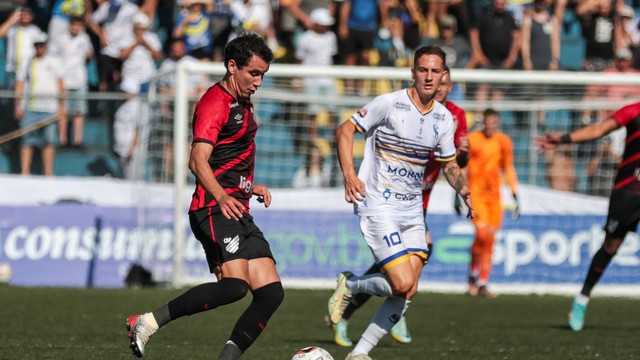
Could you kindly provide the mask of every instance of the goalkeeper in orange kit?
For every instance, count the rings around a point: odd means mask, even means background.
[[[503,173],[512,192],[515,205],[513,210],[514,218],[519,218],[519,208],[517,196],[517,177],[513,162],[513,145],[511,139],[499,130],[500,124],[499,113],[492,109],[486,109],[483,114],[483,120],[484,128],[473,132],[469,135],[470,149],[470,154],[468,166],[468,180],[474,204],[476,216],[473,220],[476,232],[471,249],[471,257],[468,294],[473,296],[496,297],[487,289],[492,263],[492,255],[495,235],[501,226],[503,214],[503,209],[500,199],[501,173]]]

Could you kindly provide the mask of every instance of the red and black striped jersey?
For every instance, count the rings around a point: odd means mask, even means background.
[[[640,194],[640,102],[639,102],[622,107],[611,116],[617,121],[620,126],[626,127],[626,141],[623,158],[618,167],[618,172],[615,181],[614,189],[617,190],[623,189],[634,193],[635,194]]]
[[[246,101],[240,101],[227,92],[220,84],[216,82],[201,98],[196,105],[192,123],[193,137],[193,143],[204,142],[213,145],[213,150],[208,161],[216,179],[229,195],[240,201],[245,207],[245,211],[249,212],[249,201],[252,195],[256,146],[255,139],[258,126],[254,118],[252,102]],[[196,181],[196,188],[191,200],[190,211],[218,205],[212,194],[205,190],[201,184]]]
[[[438,161],[435,161],[434,155],[432,152],[428,161],[424,175],[423,186],[423,210],[427,209],[432,189],[439,175],[441,169],[442,163]],[[457,149],[460,145],[460,138],[467,135],[466,115],[464,110],[452,102],[447,100],[446,107],[451,113],[456,127],[454,135],[454,144]]]

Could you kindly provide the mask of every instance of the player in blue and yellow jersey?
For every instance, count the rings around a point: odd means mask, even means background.
[[[473,210],[467,183],[456,161],[456,149],[454,143],[455,126],[451,113],[434,99],[445,72],[445,53],[439,47],[425,46],[416,51],[411,72],[414,85],[409,88],[378,96],[341,125],[336,132],[340,165],[345,179],[345,200],[354,205],[356,214],[360,216],[360,228],[381,272],[358,277],[346,272],[339,275],[337,287],[328,304],[329,319],[334,325],[341,320],[345,309],[354,294],[363,293],[387,297],[347,359],[369,359],[368,354],[403,315],[417,290],[418,279],[427,258],[428,250],[422,207],[423,177],[432,153],[436,161],[441,161],[446,179],[462,197],[469,208],[468,217],[473,218]],[[364,158],[357,175],[355,171],[353,159],[353,143],[355,131],[366,134]]]

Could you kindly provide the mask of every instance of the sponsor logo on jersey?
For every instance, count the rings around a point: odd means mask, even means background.
[[[243,121],[243,115],[239,114],[236,114],[234,118],[236,120],[236,124],[241,124]]]
[[[237,102],[238,101],[234,102],[229,105],[231,107],[229,108],[234,108],[238,106],[240,104]]]
[[[240,179],[238,187],[246,193],[250,193],[252,190],[252,181],[248,180],[246,177],[242,176],[240,176]]]
[[[409,111],[411,110],[411,106],[408,104],[407,104],[400,102],[395,102],[394,105],[395,109],[402,111]]]
[[[361,116],[359,117],[364,118],[367,114],[367,109],[364,107],[362,108],[361,109],[357,111],[358,116]]]
[[[393,167],[389,164],[387,172],[390,174],[413,180],[420,181],[422,181],[424,177],[424,173],[422,172],[416,172],[410,169],[408,169],[400,167]]]
[[[394,197],[396,200],[405,201],[412,201],[417,199],[419,195],[420,194],[404,194],[396,193],[395,192]]]
[[[433,134],[435,139],[438,140],[439,138],[439,128],[436,123],[435,125],[434,123],[433,128]]]
[[[228,237],[224,238],[223,243],[226,244],[225,249],[227,252],[232,253],[236,253],[239,248],[239,244],[240,240],[239,235],[234,236],[236,237]]]
[[[388,188],[386,188],[383,193],[384,194],[382,194],[386,202],[390,198],[391,194],[391,190]]]
[[[443,114],[438,113],[434,113],[433,116],[436,121],[444,121],[445,119],[445,115]]]

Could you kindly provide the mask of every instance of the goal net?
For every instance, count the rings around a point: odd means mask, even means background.
[[[609,193],[624,143],[624,129],[601,140],[586,144],[564,146],[551,153],[536,153],[531,138],[547,131],[566,132],[597,121],[624,105],[640,100],[640,75],[601,73],[495,71],[453,69],[451,75],[455,86],[448,99],[465,109],[469,131],[479,129],[479,113],[490,107],[500,112],[502,130],[513,140],[515,164],[520,185],[519,193],[522,216],[517,222],[510,217],[511,196],[503,196],[505,217],[496,241],[492,282],[502,291],[547,292],[574,292],[583,278],[592,254],[599,248],[603,238],[602,226],[606,215]],[[291,286],[332,286],[336,273],[345,270],[361,272],[371,266],[372,258],[360,235],[357,218],[343,198],[342,177],[338,166],[334,133],[336,127],[375,96],[411,85],[410,68],[354,67],[313,67],[273,64],[265,78],[262,87],[253,97],[258,125],[255,182],[271,186],[274,197],[272,208],[266,209],[259,203],[252,204],[251,210],[270,243],[285,283]],[[171,280],[175,285],[198,281],[209,274],[200,244],[193,238],[188,225],[187,209],[195,181],[187,167],[192,109],[200,93],[225,75],[222,63],[181,63],[175,72],[161,74],[155,79],[149,99],[154,113],[149,138],[143,145],[147,154],[143,178],[147,182],[171,184],[174,207],[166,217],[172,220],[174,241]],[[474,230],[470,222],[454,213],[452,192],[444,180],[439,180],[432,196],[427,222],[435,241],[435,251],[423,280],[427,289],[462,290],[466,281],[470,246]],[[618,293],[638,291],[640,283],[640,242],[637,234],[631,234],[602,281],[602,288]],[[141,203],[140,216],[146,227],[153,226],[153,211]],[[353,148],[357,166],[362,158],[364,138],[358,136]]]

